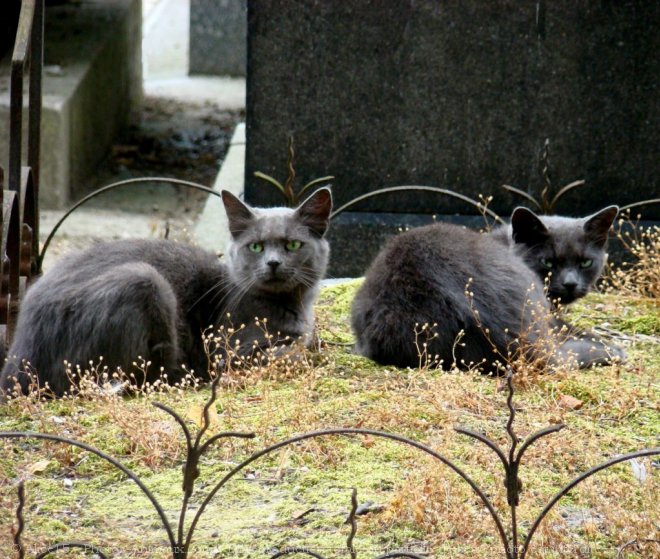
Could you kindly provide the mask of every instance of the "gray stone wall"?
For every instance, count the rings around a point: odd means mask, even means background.
[[[587,186],[566,196],[556,209],[571,215],[585,214],[610,203],[624,204],[658,194],[660,127],[658,79],[660,75],[660,2],[616,2],[563,0],[518,2],[495,0],[363,0],[356,2],[341,0],[248,0],[248,63],[246,197],[251,204],[278,204],[278,192],[251,176],[257,169],[285,180],[287,137],[294,135],[297,155],[296,169],[301,181],[328,174],[335,174],[334,193],[338,204],[383,185],[423,184],[455,189],[467,195],[496,194],[492,208],[506,215],[519,200],[501,191],[500,185],[506,182],[538,195],[543,185],[539,169],[539,155],[546,137],[550,140],[553,183],[558,186],[583,178]],[[474,209],[454,200],[430,194],[399,194],[367,201],[358,209],[371,212],[434,213],[475,213]],[[660,219],[660,206],[649,207],[646,217]]]
[[[245,76],[246,68],[247,0],[191,0],[190,17],[190,74],[204,74],[238,76]]]
[[[107,154],[111,144],[129,123],[134,113],[139,109],[142,99],[141,35],[142,13],[140,0],[88,0],[83,3],[53,3],[47,5],[45,13],[45,40],[41,136],[40,208],[61,208],[88,193],[87,178]],[[7,169],[9,148],[10,64],[11,54],[7,53],[0,60],[0,165]],[[22,139],[27,138],[26,126]],[[27,111],[23,113],[27,124]]]

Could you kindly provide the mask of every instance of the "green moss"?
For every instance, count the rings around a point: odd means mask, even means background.
[[[323,340],[333,343],[353,343],[353,338],[349,325],[350,321],[351,304],[357,290],[362,282],[362,278],[323,288],[316,306],[316,310],[320,327],[320,334]]]
[[[660,334],[660,314],[657,310],[654,314],[648,314],[627,318],[622,320],[618,323],[621,330],[635,334],[656,335]]]
[[[567,310],[567,315],[571,323],[586,328],[606,324],[612,329],[627,333],[653,335],[660,334],[660,314],[658,310],[658,302],[652,299],[640,298],[626,298],[621,300],[616,296],[593,293],[570,306]]]
[[[195,558],[268,556],[263,551],[298,545],[323,549],[326,556],[339,556],[348,536],[347,518],[352,487],[358,488],[358,501],[383,505],[385,510],[360,517],[355,543],[362,557],[376,557],[377,551],[418,542],[430,542],[430,557],[467,556],[494,556],[502,550],[473,493],[448,467],[407,446],[371,436],[329,436],[296,444],[256,460],[222,489],[210,503],[197,528]],[[350,303],[360,281],[323,289],[317,311],[320,334],[327,343],[312,359],[315,367],[295,369],[283,377],[264,375],[221,389],[217,401],[218,429],[257,433],[256,441],[221,441],[205,454],[187,516],[188,524],[214,486],[238,463],[265,446],[308,430],[359,426],[400,434],[429,446],[464,469],[507,516],[501,465],[492,451],[479,442],[453,432],[452,425],[461,424],[493,438],[503,449],[508,449],[506,395],[499,380],[475,374],[454,374],[383,367],[356,355],[343,343],[350,342]],[[655,341],[640,337],[625,346],[631,361],[625,366],[571,372],[562,376],[544,375],[517,389],[515,432],[521,439],[550,424],[564,422],[568,428],[536,442],[525,454],[520,474],[523,485],[519,518],[530,519],[556,491],[578,474],[612,456],[654,444],[660,425],[657,402],[660,398],[660,351]],[[27,530],[51,540],[74,539],[132,550],[137,537],[142,547],[167,545],[156,511],[136,485],[106,463],[80,450],[65,452],[61,446],[24,440],[0,445],[0,500],[15,504],[15,479],[38,460],[51,459],[47,469],[27,477]],[[158,499],[174,526],[181,504],[183,451],[151,464],[145,459],[158,450],[158,442],[147,440],[156,450],[138,450],[113,419],[118,411],[101,401],[63,400],[30,405],[18,403],[0,407],[0,430],[45,430],[83,440],[105,451],[135,471]],[[655,474],[649,466],[649,487],[640,487],[626,463],[598,477],[605,490],[585,488],[570,493],[561,504],[612,512],[624,499],[627,512],[641,519],[650,513]],[[632,334],[657,335],[657,318],[653,303],[594,294],[569,311],[571,319],[590,326],[607,323],[610,328]],[[168,442],[184,443],[180,429],[164,412],[153,410],[147,398],[135,397],[114,403],[137,421],[171,429]],[[208,388],[179,394],[162,394],[156,398],[186,416],[188,411],[208,399]],[[618,543],[615,519],[608,518],[608,531],[597,538],[603,549],[615,549]],[[556,405],[559,393],[575,396],[586,404],[579,410],[562,410]],[[559,515],[550,531],[565,530]],[[569,534],[578,541],[589,540],[576,529]],[[556,556],[549,550],[535,552],[545,559]],[[66,476],[74,481],[70,489],[62,482]],[[419,524],[417,514],[426,517],[428,524]],[[167,556],[162,552],[141,557]]]

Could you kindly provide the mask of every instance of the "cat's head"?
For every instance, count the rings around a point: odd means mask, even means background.
[[[332,203],[330,188],[320,188],[295,209],[282,207],[272,208],[252,208],[227,191],[221,192],[228,219],[232,239],[228,251],[228,267],[234,281],[247,289],[255,289],[263,292],[278,293],[290,292],[298,288],[314,287],[325,274],[329,255],[329,245],[324,236],[328,226]]]
[[[606,246],[609,230],[619,211],[618,206],[609,206],[590,216],[583,218],[574,218],[555,216],[539,216],[527,208],[519,207],[514,210],[511,219],[511,234],[516,247],[525,261],[539,276],[548,282],[548,297],[565,305],[586,295],[600,276],[607,259]]]

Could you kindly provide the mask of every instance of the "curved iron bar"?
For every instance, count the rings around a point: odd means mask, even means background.
[[[529,446],[539,439],[545,436],[559,431],[565,428],[567,426],[564,424],[559,424],[547,427],[542,429],[527,437],[519,449],[515,460],[519,463],[521,460],[523,455]]]
[[[526,192],[511,185],[503,184],[501,187],[508,191],[516,194],[524,198],[528,201],[535,205],[540,212],[544,209],[539,202],[532,196]]]
[[[149,500],[158,514],[165,529],[172,549],[175,549],[175,540],[173,531],[167,518],[160,504],[151,492],[144,484],[136,474],[111,456],[85,443],[56,435],[31,432],[10,432],[0,431],[0,439],[7,438],[30,438],[46,440],[62,443],[77,447],[91,453],[108,462],[127,476],[139,487],[142,492]]]
[[[581,179],[567,184],[560,188],[550,201],[548,206],[550,211],[553,211],[557,203],[561,197],[569,191],[577,187],[585,185],[585,181]]]
[[[587,471],[577,477],[566,485],[549,501],[533,523],[524,541],[524,545],[519,559],[525,559],[529,545],[538,527],[545,517],[558,501],[567,494],[577,485],[588,478],[601,471],[619,463],[635,458],[639,458],[645,456],[660,455],[660,448],[653,448],[634,452],[616,457],[591,468]]]
[[[77,209],[81,206],[99,195],[109,191],[129,184],[146,183],[165,183],[178,185],[196,189],[221,197],[222,194],[213,189],[195,182],[180,179],[164,177],[143,177],[139,178],[128,179],[109,184],[92,192],[70,207],[51,230],[45,241],[38,259],[38,268],[40,271],[45,254],[55,234],[67,218]]]
[[[34,558],[36,559],[43,559],[47,556],[65,549],[82,549],[88,553],[93,553],[101,559],[111,559],[108,555],[104,554],[100,548],[86,543],[76,542],[65,542],[52,545]]]
[[[189,500],[194,490],[194,484],[200,473],[198,465],[200,458],[212,443],[222,438],[227,438],[231,437],[238,438],[253,438],[257,435],[253,433],[227,432],[223,432],[215,435],[207,440],[201,447],[198,440],[189,450],[185,464],[183,468],[183,489],[184,493],[178,526],[178,548],[182,546],[184,534],[185,522],[185,518]]]
[[[18,551],[18,559],[24,559],[25,551],[21,541],[21,536],[25,526],[23,514],[23,510],[25,505],[25,491],[24,482],[22,479],[18,485],[17,495],[18,493],[18,504],[15,515],[17,520],[17,525],[13,535],[14,548]]]
[[[203,408],[202,417],[203,421],[201,426],[197,433],[197,435],[194,444],[194,448],[198,448],[202,438],[211,425],[211,419],[210,412],[211,408],[217,399],[217,389],[221,375],[218,374],[211,384],[211,396],[207,401]]]
[[[18,485],[18,497],[19,503],[16,512],[16,516],[18,525],[14,532],[14,547],[18,552],[18,559],[24,559],[25,553],[25,549],[21,542],[21,535],[24,529],[24,518],[22,512],[25,505],[25,491],[24,482],[22,479]],[[77,548],[92,552],[101,559],[109,559],[109,557],[103,553],[101,549],[88,543],[72,542],[61,542],[50,546],[45,550],[39,553],[35,559],[42,559],[53,553],[57,552],[63,549]]]
[[[516,516],[520,493],[522,485],[518,475],[521,460],[528,447],[542,437],[556,432],[564,428],[563,424],[548,427],[540,430],[525,439],[525,440],[516,454],[516,447],[520,441],[513,429],[513,423],[515,419],[515,408],[513,404],[514,387],[512,370],[509,366],[506,378],[508,391],[507,404],[509,411],[509,416],[506,427],[507,433],[511,441],[508,458],[499,446],[489,438],[481,434],[465,428],[455,428],[456,432],[475,438],[485,444],[496,453],[503,465],[505,476],[505,485],[507,492],[507,502],[510,507],[511,517],[511,543],[512,555],[507,551],[507,557],[517,557],[518,533],[518,528]]]
[[[499,223],[505,223],[501,217],[481,203],[468,197],[451,190],[437,187],[418,185],[403,185],[383,188],[372,191],[357,197],[344,204],[335,210],[330,215],[331,220],[350,207],[362,201],[372,197],[402,191],[429,191],[454,197],[472,205],[492,218]]]
[[[427,557],[410,552],[403,552],[395,551],[397,552],[392,552],[379,556],[375,559],[403,558],[414,559],[429,559]]]
[[[660,539],[644,538],[645,539],[633,540],[628,542],[619,548],[616,559],[623,559],[623,552],[629,547],[644,545],[650,544],[651,543],[656,544],[660,549]]]
[[[647,205],[660,203],[660,198],[653,199],[649,199],[637,202],[620,207],[619,214],[623,212],[632,208]]]
[[[476,439],[487,445],[490,448],[497,454],[506,470],[509,466],[509,462],[503,452],[496,443],[487,437],[481,434],[466,428],[459,427],[455,427],[454,430],[456,432]]]
[[[349,515],[349,519],[351,526],[351,530],[347,538],[346,545],[352,559],[356,559],[356,553],[353,547],[353,540],[357,532],[357,524],[356,515],[358,506],[357,495],[357,490],[353,487],[351,498],[351,510]]]
[[[509,417],[506,427],[506,431],[511,441],[508,460],[509,466],[505,472],[505,482],[507,493],[507,502],[510,508],[511,520],[511,553],[515,559],[518,547],[518,534],[517,507],[519,504],[519,495],[522,485],[518,475],[519,464],[515,458],[515,451],[519,440],[512,428],[515,418],[515,408],[513,404],[514,389],[513,382],[513,370],[508,366],[507,379],[508,394],[506,402],[509,410]],[[509,548],[505,552],[509,555]]]
[[[506,379],[507,382],[508,392],[506,403],[509,410],[509,418],[506,425],[506,430],[511,440],[512,445],[510,451],[509,461],[512,462],[514,458],[514,454],[515,448],[518,442],[518,439],[513,430],[513,425],[515,418],[515,408],[513,405],[514,388],[513,383],[513,372],[510,366],[508,367]]]
[[[292,437],[256,452],[236,466],[221,479],[209,493],[200,505],[189,527],[186,539],[183,548],[182,556],[185,557],[192,542],[192,537],[196,527],[206,507],[221,488],[239,472],[250,464],[263,456],[286,446],[312,438],[324,436],[349,435],[368,435],[387,439],[411,446],[426,453],[443,463],[465,480],[479,497],[489,512],[496,526],[499,536],[506,550],[508,546],[508,538],[501,520],[487,496],[465,472],[451,461],[422,443],[417,442],[399,435],[375,430],[356,428],[337,428],[306,433]]]
[[[204,407],[202,425],[198,432],[194,444],[190,432],[184,421],[173,409],[158,402],[151,402],[155,407],[165,412],[175,419],[184,432],[187,448],[186,461],[183,467],[183,479],[182,483],[183,497],[179,517],[177,533],[177,549],[182,546],[186,514],[189,500],[194,490],[194,484],[200,473],[198,465],[200,458],[209,447],[216,441],[226,437],[249,438],[254,438],[254,433],[224,432],[216,434],[200,445],[202,436],[210,426],[210,408],[217,398],[217,386],[220,376],[212,384],[211,396]]]
[[[200,447],[198,451],[200,455],[204,453],[211,444],[222,438],[233,437],[238,438],[251,439],[256,437],[255,433],[228,432],[227,432],[223,432],[212,436],[203,443]]]
[[[190,431],[185,423],[181,417],[173,410],[167,406],[158,402],[152,402],[153,406],[163,411],[172,417],[178,424],[181,428],[184,434],[186,441],[186,445],[188,453],[192,450],[192,441]]]
[[[325,557],[313,551],[307,549],[303,547],[295,547],[293,548],[287,548],[279,552],[274,555],[272,555],[270,559],[277,559],[289,555],[297,554],[301,554],[313,557],[317,559],[326,559]]]

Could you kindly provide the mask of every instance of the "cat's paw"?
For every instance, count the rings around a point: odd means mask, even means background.
[[[601,342],[591,345],[586,354],[583,352],[579,359],[579,364],[580,368],[589,368],[595,366],[606,366],[624,363],[627,359],[627,354],[623,349],[615,345],[605,344]]]
[[[615,345],[606,344],[603,340],[596,338],[579,338],[571,338],[562,343],[557,352],[561,358],[559,361],[569,362],[573,361],[581,369],[590,368],[596,366],[605,366],[625,362],[627,358],[626,352],[621,348]]]
[[[610,360],[610,364],[623,363],[627,361],[628,357],[626,351],[622,348],[618,346],[614,345],[609,345],[606,350],[609,356]]]

